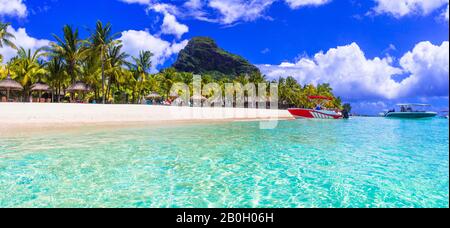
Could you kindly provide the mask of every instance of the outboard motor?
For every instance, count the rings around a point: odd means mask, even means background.
[[[349,119],[350,117],[350,115],[348,111],[347,110],[343,110],[342,113],[344,119]]]

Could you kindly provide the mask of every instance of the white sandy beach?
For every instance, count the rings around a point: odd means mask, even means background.
[[[292,117],[287,111],[283,110],[248,109],[228,108],[202,108],[180,107],[137,105],[110,105],[76,104],[24,103],[0,103],[0,131],[16,128],[51,127],[60,127],[78,125],[96,125],[106,124],[124,125],[134,123],[151,123],[192,122],[203,122],[249,120],[263,120],[291,119]]]

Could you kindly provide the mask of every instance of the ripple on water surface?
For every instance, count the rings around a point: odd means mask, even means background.
[[[95,130],[81,131],[77,133],[52,133],[22,137],[0,137],[0,207],[449,207],[449,150],[448,120],[392,120],[377,118],[363,118],[346,121],[284,121],[274,130],[260,130],[257,122],[245,122],[189,126]]]

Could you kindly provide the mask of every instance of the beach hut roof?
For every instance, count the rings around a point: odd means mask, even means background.
[[[50,90],[50,86],[44,83],[39,82],[37,83],[33,85],[32,84],[31,91],[48,91]]]
[[[69,92],[85,92],[90,91],[90,88],[86,83],[82,82],[76,82],[76,83],[70,86],[67,90]]]
[[[0,88],[3,89],[15,90],[19,91],[23,90],[23,86],[19,83],[11,78],[9,72],[7,78],[1,81],[0,82]]]

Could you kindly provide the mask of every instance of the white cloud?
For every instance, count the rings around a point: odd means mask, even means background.
[[[271,18],[264,13],[276,2],[283,2],[288,5],[291,9],[297,9],[302,7],[315,6],[321,6],[334,0],[188,0],[183,4],[179,6],[174,5],[171,1],[163,0],[158,1],[154,0],[121,0],[119,1],[130,3],[137,3],[151,6],[154,5],[163,5],[170,6],[178,12],[171,14],[177,17],[191,17],[200,20],[219,23],[227,25],[242,21],[253,21],[262,18]],[[442,17],[448,21],[448,8],[449,0],[373,0],[376,5],[368,14],[388,14],[393,16],[399,18],[409,15],[420,15],[425,16],[437,10],[441,9],[447,5],[447,10],[443,10]]]
[[[440,46],[436,46],[428,42],[422,42],[417,44],[413,50],[405,54],[400,60],[400,65],[406,72],[410,73],[410,76],[401,82],[402,92],[401,90],[403,96],[409,96],[413,94],[419,96],[448,96],[449,90],[449,42],[443,42]]]
[[[16,30],[10,26],[6,30],[11,33],[15,36],[15,40],[11,40],[19,47],[22,47],[26,49],[30,49],[34,51],[35,50],[39,48],[44,47],[48,45],[50,41],[49,40],[41,39],[37,39],[28,35],[25,28],[20,28]],[[4,62],[8,61],[17,54],[17,51],[10,47],[3,46],[5,47],[1,48],[0,49],[0,53],[4,58]]]
[[[392,99],[404,97],[437,96],[448,96],[449,72],[449,59],[448,42],[444,42],[441,46],[436,46],[428,42],[420,42],[412,51],[405,54],[400,61],[400,67],[396,67],[390,57],[368,59],[360,48],[356,43],[331,49],[325,53],[320,52],[312,58],[303,58],[294,63],[285,62],[279,65],[259,65],[260,70],[271,79],[276,79],[280,77],[292,76],[298,80],[301,84],[308,84],[329,83],[334,89],[337,94],[348,100],[377,99]],[[402,82],[394,81],[393,77],[400,74],[408,76]]]
[[[164,64],[169,58],[176,54],[186,46],[188,42],[187,40],[177,43],[170,43],[166,41],[152,35],[147,31],[128,30],[123,32],[119,40],[122,40],[124,48],[124,51],[132,56],[138,56],[140,51],[151,51],[154,55],[152,59],[153,65],[152,72],[155,72],[157,67]]]
[[[184,25],[185,24],[180,24],[174,16],[170,14],[165,14],[164,16],[163,23],[161,26],[161,32],[164,34],[170,34],[174,35],[179,39],[180,39],[182,35],[188,32],[189,30],[188,26]]]
[[[22,18],[27,16],[27,8],[23,1],[24,0],[0,0],[0,16],[14,16]]]
[[[149,6],[149,9],[159,13],[162,13],[164,16],[163,22],[161,26],[161,33],[164,34],[174,35],[175,36],[179,39],[181,38],[183,34],[187,33],[189,31],[189,27],[183,24],[179,23],[177,19],[174,15],[174,14],[178,14],[177,10],[174,6],[166,4],[157,4]]]
[[[399,18],[408,15],[416,14],[421,15],[427,15],[432,12],[442,7],[450,1],[446,0],[374,0],[378,4],[374,9],[375,13],[380,14],[389,14],[395,17]]]
[[[204,4],[203,0],[189,0],[183,5],[186,7],[192,9],[200,9],[202,8]]]
[[[159,10],[170,10],[169,13],[176,17],[189,17],[204,21],[224,24],[229,25],[241,21],[253,21],[260,18],[270,18],[264,13],[274,2],[285,2],[290,8],[295,9],[306,6],[317,6],[325,4],[333,0],[188,0],[183,4],[179,6],[170,3],[171,1],[132,0],[118,0],[127,3],[137,3],[139,4],[148,5],[150,9]]]
[[[163,14],[164,18],[160,29],[161,29],[160,33],[163,34],[173,35],[180,39],[183,35],[189,31],[189,26],[182,24],[177,20],[176,16],[181,14],[176,6],[171,4],[161,3],[156,1],[148,0],[118,0],[130,4],[139,4],[147,6],[147,11],[152,11]],[[200,0],[192,0],[185,3],[185,5],[192,7],[199,3]]]
[[[317,6],[325,4],[331,1],[332,0],[285,0],[286,2],[290,7],[294,9],[304,6]]]
[[[208,6],[219,11],[221,15],[220,22],[224,24],[230,24],[234,23],[238,21],[253,21],[257,19],[267,17],[264,13],[272,4],[281,0],[251,0],[253,1],[245,0],[209,0]],[[289,7],[293,9],[297,9],[301,7],[310,6],[317,6],[325,4],[332,0],[283,0]]]
[[[447,5],[447,9],[442,13],[442,17],[448,22],[449,22],[449,5]]]
[[[256,0],[252,1],[240,0],[210,0],[208,4],[209,7],[214,9],[218,11],[221,15],[220,22],[224,24],[230,24],[234,23],[238,21],[251,21],[255,20],[264,16],[263,12],[270,6],[273,4],[274,0]]]
[[[119,1],[131,4],[136,3],[138,4],[147,5],[149,4],[153,1],[149,0],[119,0]]]

